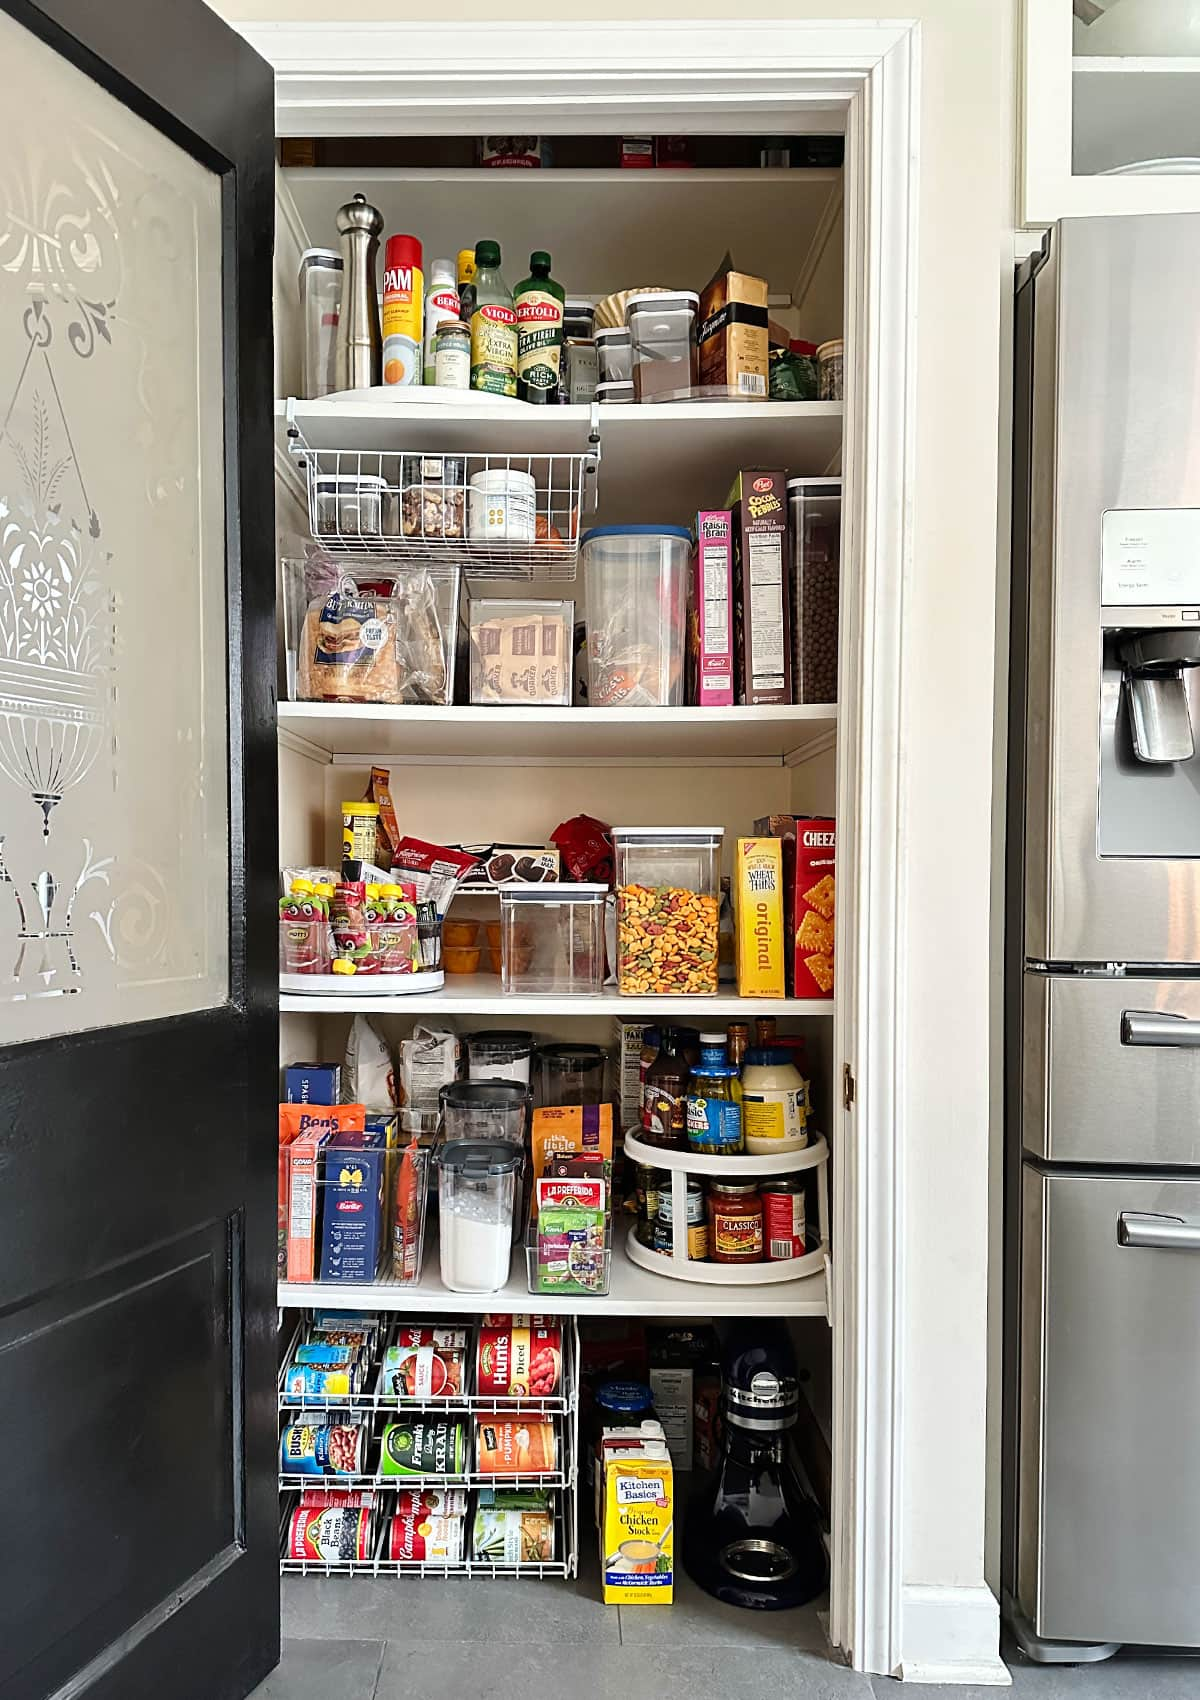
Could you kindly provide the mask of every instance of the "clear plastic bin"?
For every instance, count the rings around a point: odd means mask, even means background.
[[[538,1053],[538,1075],[541,1103],[548,1106],[579,1105],[599,1105],[605,1101],[605,1081],[607,1053],[603,1047],[591,1044],[554,1043],[541,1046]]]
[[[336,387],[336,343],[342,293],[343,261],[340,254],[332,250],[315,248],[306,250],[300,259],[299,288],[303,323],[302,366],[301,390],[305,398],[316,399],[331,393]]]
[[[460,568],[429,568],[373,563],[351,573],[317,554],[307,562],[284,562],[285,644],[288,694],[295,700],[447,705],[453,701],[462,575]],[[379,622],[369,634],[370,646],[347,643],[347,634],[362,620]]]
[[[632,337],[633,379],[636,399],[640,402],[687,399],[698,380],[697,322],[699,309],[699,295],[685,291],[638,296],[627,304],[626,321]]]
[[[465,1139],[444,1144],[438,1151],[440,1263],[442,1283],[451,1291],[496,1292],[506,1285],[510,1271],[516,1182],[522,1162],[521,1152],[507,1143]]]
[[[508,994],[555,995],[598,995],[602,990],[604,974],[604,910],[609,888],[603,884],[554,884],[501,890],[502,991]]]
[[[715,995],[718,990],[718,937],[720,859],[724,829],[720,827],[613,827],[618,906],[618,990],[625,995]]]
[[[792,590],[793,691],[796,702],[831,704],[837,702],[841,488],[841,479],[796,478],[788,482],[789,516],[793,555]]]
[[[473,705],[501,704],[570,706],[574,671],[573,654],[574,605],[573,600],[529,599],[471,599],[469,606],[470,668],[470,700]]]
[[[582,541],[587,603],[588,702],[591,707],[624,706],[680,706],[684,705],[688,586],[691,548],[691,534],[683,527],[644,525],[597,527],[586,532]]]

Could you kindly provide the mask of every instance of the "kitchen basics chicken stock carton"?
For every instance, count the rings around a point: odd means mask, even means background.
[[[673,1595],[673,1472],[666,1446],[643,1448],[641,1456],[609,1456],[604,1465],[604,1512],[601,1536],[604,1602],[623,1605],[672,1604]]]

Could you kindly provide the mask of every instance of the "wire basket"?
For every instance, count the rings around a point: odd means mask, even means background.
[[[289,446],[304,473],[312,538],[325,550],[335,554],[384,555],[405,562],[459,567],[477,578],[575,580],[580,538],[586,517],[595,506],[596,452],[507,454],[405,450],[386,451],[310,448],[296,427]]]

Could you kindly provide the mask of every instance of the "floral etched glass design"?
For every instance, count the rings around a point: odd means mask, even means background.
[[[223,1003],[228,995],[227,608],[225,564],[220,185],[216,177],[13,21],[0,15],[0,58],[5,66],[5,147],[0,153],[0,1042],[175,1015]]]

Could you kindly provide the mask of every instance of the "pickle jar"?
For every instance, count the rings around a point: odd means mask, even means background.
[[[618,990],[623,995],[715,995],[718,989],[718,931],[722,827],[614,827],[612,833],[615,857],[618,916]]]

